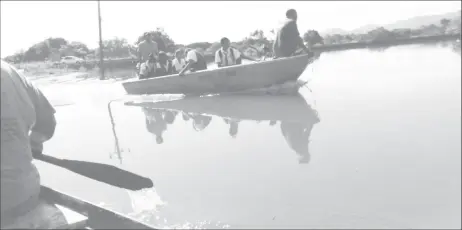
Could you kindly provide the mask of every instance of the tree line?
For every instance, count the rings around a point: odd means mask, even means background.
[[[363,34],[331,34],[323,36],[322,38],[325,45],[336,44],[342,44],[356,42],[380,42],[422,36],[449,34],[460,34],[461,28],[461,22],[460,17],[452,20],[448,19],[443,19],[437,24],[426,25],[418,29],[400,29],[388,30],[383,27],[380,27]],[[88,60],[97,60],[100,54],[99,48],[93,49],[89,49],[86,44],[74,41],[68,41],[63,38],[49,38],[30,47],[26,50],[22,50],[3,59],[6,61],[14,63],[40,61],[48,61],[58,60],[63,56],[76,56]],[[176,44],[172,38],[167,34],[163,28],[157,28],[149,32],[157,43],[160,50],[173,54],[178,48],[187,47],[199,50],[207,56],[213,55],[220,47],[219,42],[210,43],[208,42],[198,42],[187,45]],[[117,38],[108,39],[103,41],[103,50],[105,58],[113,59],[120,58],[136,58],[136,45],[143,40],[143,35],[140,35],[134,44],[129,44],[125,38]],[[268,37],[262,30],[256,30],[240,41],[234,42],[233,46],[250,55],[258,55],[258,48],[266,45],[271,47],[273,40]],[[318,34],[317,30],[311,30],[304,33],[303,38],[305,42],[310,42],[313,38],[313,34]],[[273,38],[276,35],[274,30],[269,31]]]

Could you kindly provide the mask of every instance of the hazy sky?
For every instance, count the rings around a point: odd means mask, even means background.
[[[233,40],[239,40],[246,36],[255,29],[262,29],[266,31],[278,27],[285,17],[285,11],[290,8],[296,9],[299,14],[299,29],[302,33],[309,29],[314,29],[321,31],[331,28],[339,28],[349,30],[368,24],[384,24],[420,15],[437,14],[460,10],[460,1],[372,1],[368,2],[332,1],[317,2],[313,1],[267,1],[203,1],[191,2],[169,1],[101,1],[101,7],[103,22],[103,40],[116,36],[125,38],[132,43],[142,33],[162,26],[176,43],[184,44],[201,41],[218,41],[221,37],[226,36]],[[51,1],[47,2],[5,1],[1,0],[1,58],[9,55],[21,49],[26,49],[36,43],[49,37],[62,37],[68,40],[86,43],[91,48],[96,47],[98,39],[97,1]]]

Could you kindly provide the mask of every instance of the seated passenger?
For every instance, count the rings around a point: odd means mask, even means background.
[[[152,78],[154,75],[155,77],[156,67],[156,61],[153,54],[151,53],[148,60],[142,63],[141,64],[140,66],[139,79],[145,79]]]
[[[156,69],[155,76],[164,76],[168,75],[173,74],[173,70],[172,61],[168,59],[168,57],[166,53],[162,51],[160,51],[159,54],[158,61],[156,65]]]
[[[177,73],[179,73],[186,65],[186,60],[184,59],[183,52],[181,50],[177,50],[175,53],[175,57],[172,63],[174,72]]]
[[[207,64],[203,55],[198,52],[195,50],[188,48],[185,51],[187,64],[186,65],[179,73],[180,76],[184,76],[184,74],[188,69],[192,72],[203,70],[207,70]]]
[[[221,46],[221,49],[217,50],[215,54],[215,62],[217,63],[218,67],[222,67],[242,64],[242,58],[254,61],[258,61],[258,60],[247,56],[243,54],[235,48],[231,47],[230,45],[230,41],[228,38],[225,37],[220,40]]]

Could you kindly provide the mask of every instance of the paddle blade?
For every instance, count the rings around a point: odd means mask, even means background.
[[[43,155],[37,159],[39,159],[64,168],[71,171],[86,177],[105,183],[118,187],[128,189],[134,191],[153,187],[153,183],[151,179],[144,177],[122,169],[118,168],[114,166],[105,164],[83,161],[60,159],[45,155]]]

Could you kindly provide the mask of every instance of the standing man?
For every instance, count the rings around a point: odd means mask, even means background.
[[[188,48],[185,50],[187,65],[179,72],[179,76],[184,76],[184,74],[188,69],[192,72],[196,71],[205,70],[207,69],[207,64],[203,55],[198,52],[195,50]]]
[[[297,12],[293,9],[289,9],[286,13],[287,20],[282,27],[278,32],[273,46],[274,54],[276,58],[281,57],[288,57],[293,56],[298,47],[303,48],[306,53],[309,53],[310,51],[304,44],[299,32],[296,22],[297,22]]]
[[[53,137],[56,125],[55,110],[41,91],[34,86],[11,65],[1,61],[1,165],[1,228],[55,228],[52,223],[60,225],[55,221],[61,219],[61,224],[66,222],[60,210],[40,201],[39,197],[41,185],[39,172],[32,161],[33,157],[42,153],[43,143]]]
[[[258,61],[258,60],[247,56],[238,51],[237,49],[230,46],[230,41],[227,37],[223,37],[220,42],[222,47],[218,50],[216,52],[215,57],[215,61],[218,66],[218,67],[222,67],[242,64],[242,58],[253,61]]]
[[[156,42],[152,40],[152,36],[147,32],[143,35],[144,40],[143,41],[139,43],[137,51],[138,55],[138,59],[139,63],[145,62],[145,61],[149,60],[149,56],[151,53],[153,54],[155,58],[157,58],[159,50],[158,51],[158,46]]]

